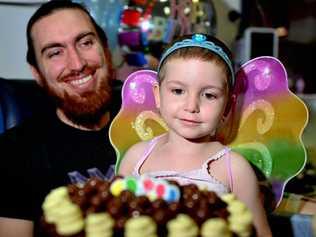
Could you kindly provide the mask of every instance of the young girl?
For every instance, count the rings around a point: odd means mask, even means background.
[[[194,183],[214,191],[220,195],[225,193],[232,192],[249,207],[253,213],[255,226],[258,236],[272,236],[262,204],[260,200],[256,176],[249,163],[241,156],[222,144],[217,139],[217,132],[229,110],[229,106],[235,79],[230,53],[226,46],[215,38],[201,34],[186,36],[175,42],[166,50],[162,56],[158,69],[159,86],[154,88],[156,103],[162,117],[168,126],[168,132],[151,140],[133,145],[126,153],[119,170],[119,174],[138,176],[145,173],[153,177],[174,180],[181,184]]]

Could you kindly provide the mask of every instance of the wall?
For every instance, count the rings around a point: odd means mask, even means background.
[[[32,75],[31,74],[25,58],[26,52],[26,25],[29,18],[32,14],[38,7],[40,3],[34,4],[13,4],[14,1],[11,1],[11,4],[6,4],[0,1],[0,29],[1,33],[0,40],[0,77],[8,78],[27,79],[31,79]]]

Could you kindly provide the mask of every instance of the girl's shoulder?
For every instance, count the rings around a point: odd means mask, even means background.
[[[249,166],[250,168],[250,164],[249,162],[245,157],[238,153],[232,150],[230,150],[229,154],[231,158],[231,162],[233,166],[235,163],[235,165],[243,167],[244,166]]]
[[[237,161],[242,160],[242,161],[246,160],[244,156],[243,156],[239,153],[238,153],[233,150],[229,148],[230,150],[229,149],[229,154],[231,158],[236,160]]]
[[[139,142],[131,146],[126,152],[124,156],[124,157],[128,156],[133,155],[133,156],[138,155],[138,157],[142,155],[147,147],[149,146],[150,142],[151,141],[143,141]]]
[[[136,155],[140,155],[137,157],[141,156],[148,151],[154,148],[155,146],[160,144],[163,143],[165,135],[161,135],[155,137],[150,140],[146,141],[142,141],[135,144],[130,147],[126,153],[126,155],[131,155],[129,154]]]
[[[128,150],[132,150],[139,149],[143,147],[145,147],[151,142],[149,141],[141,141],[137,143],[132,145]]]
[[[131,146],[126,152],[120,164],[119,170],[119,174],[124,175],[131,175],[133,170],[139,159],[141,159],[141,158],[144,153],[146,149],[149,144],[149,141],[141,141]]]
[[[231,161],[232,168],[239,169],[251,169],[251,166],[248,160],[242,155],[232,150],[231,149],[229,153],[230,159],[230,163]]]
[[[244,179],[254,178],[255,176],[254,170],[251,164],[245,157],[238,153],[233,151],[231,151],[230,154],[231,158],[230,160],[231,164],[232,172],[235,177],[243,178],[244,176]]]

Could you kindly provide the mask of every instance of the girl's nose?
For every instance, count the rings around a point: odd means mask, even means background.
[[[185,111],[192,113],[196,113],[200,112],[200,107],[199,102],[200,102],[198,97],[194,95],[192,95],[188,96],[185,100]]]

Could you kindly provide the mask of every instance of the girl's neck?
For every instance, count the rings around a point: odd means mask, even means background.
[[[168,132],[166,136],[165,145],[169,147],[171,149],[173,149],[182,153],[189,154],[197,154],[205,152],[203,151],[212,152],[209,150],[217,150],[219,146],[222,146],[219,142],[215,140],[210,137],[209,138],[193,139],[187,139],[177,135],[177,134],[172,133]]]

